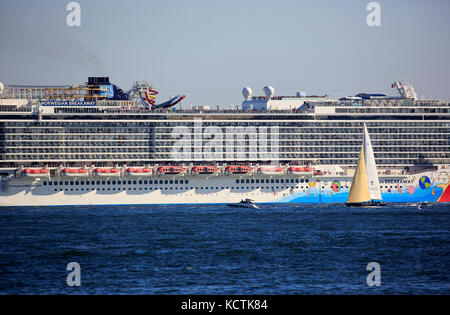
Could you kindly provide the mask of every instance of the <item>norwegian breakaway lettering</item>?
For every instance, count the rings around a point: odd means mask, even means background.
[[[45,106],[94,106],[96,105],[96,101],[65,101],[59,100],[57,101],[42,101],[41,100],[40,105]]]
[[[389,184],[395,184],[397,183],[402,184],[400,183],[408,184],[412,184],[413,182],[413,180],[406,180],[408,179],[401,180],[397,180],[394,179],[390,180],[380,180],[380,183]]]

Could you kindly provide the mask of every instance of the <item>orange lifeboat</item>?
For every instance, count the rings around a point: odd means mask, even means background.
[[[164,175],[177,175],[184,174],[186,171],[186,169],[182,167],[176,166],[162,166],[157,168],[157,172]]]
[[[119,177],[120,175],[120,169],[114,168],[95,168],[94,170],[94,174],[100,177]]]
[[[61,175],[69,177],[88,177],[89,175],[89,173],[87,169],[83,168],[65,168],[61,171]]]
[[[277,167],[273,166],[262,166],[258,168],[258,172],[261,174],[266,175],[282,175],[283,173],[283,168],[278,166]]]
[[[126,175],[138,177],[145,176],[151,176],[152,174],[152,169],[150,168],[131,168],[131,167],[126,169]]]
[[[253,169],[251,166],[242,165],[244,166],[242,166],[238,165],[234,165],[232,166],[228,166],[225,168],[225,172],[228,174],[239,175],[248,174],[252,173]]]
[[[191,169],[191,173],[195,175],[207,175],[218,174],[220,171],[220,169],[216,167],[212,166],[196,166]]]
[[[22,171],[22,175],[26,177],[33,178],[48,178],[50,173],[51,172],[47,169],[35,169],[27,168]]]
[[[293,174],[304,174],[311,173],[314,169],[310,167],[300,167],[292,166],[288,168],[288,173]]]

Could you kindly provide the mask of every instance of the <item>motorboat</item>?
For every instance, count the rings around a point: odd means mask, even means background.
[[[244,199],[239,202],[240,203],[229,204],[227,205],[233,207],[246,208],[250,208],[259,209],[259,207],[255,205],[251,199]]]

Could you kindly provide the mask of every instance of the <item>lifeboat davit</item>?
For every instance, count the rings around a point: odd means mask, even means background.
[[[22,175],[26,177],[33,178],[49,178],[50,172],[48,169],[33,169],[27,168],[22,171]]]
[[[116,168],[96,168],[94,169],[94,173],[96,176],[103,177],[119,177],[120,175],[120,169]]]
[[[89,173],[87,169],[83,168],[65,168],[61,171],[61,175],[69,177],[88,177],[89,175]]]
[[[253,172],[253,168],[251,166],[247,166],[243,165],[244,166],[236,165],[232,166],[228,166],[225,168],[225,172],[228,174],[235,175],[243,175],[250,174]]]
[[[162,166],[157,168],[157,172],[160,174],[167,175],[181,175],[185,173],[186,171],[186,169],[182,167],[176,166]]]
[[[313,172],[313,168],[309,167],[300,167],[292,166],[288,168],[288,173],[298,175],[311,174],[309,173]]]
[[[126,174],[127,175],[135,177],[150,176],[152,175],[152,169],[150,168],[127,168],[125,172]]]
[[[262,166],[258,168],[258,172],[261,174],[266,175],[282,175],[283,173],[283,169],[282,167],[268,166]]]
[[[196,166],[191,169],[191,173],[194,175],[217,175],[220,173],[220,169],[218,167],[210,166]]]

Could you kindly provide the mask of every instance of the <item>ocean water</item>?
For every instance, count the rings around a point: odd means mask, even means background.
[[[417,205],[390,205],[383,208],[355,209],[336,204],[322,205],[261,205],[260,210],[231,208],[224,205],[186,206],[136,206],[0,208],[0,294],[450,294],[450,204],[437,204],[418,209]],[[66,269],[69,262],[78,262],[81,268],[81,286],[68,287],[66,280],[69,273]],[[366,268],[371,261],[380,264],[380,286],[369,287],[365,281],[369,273]]]

